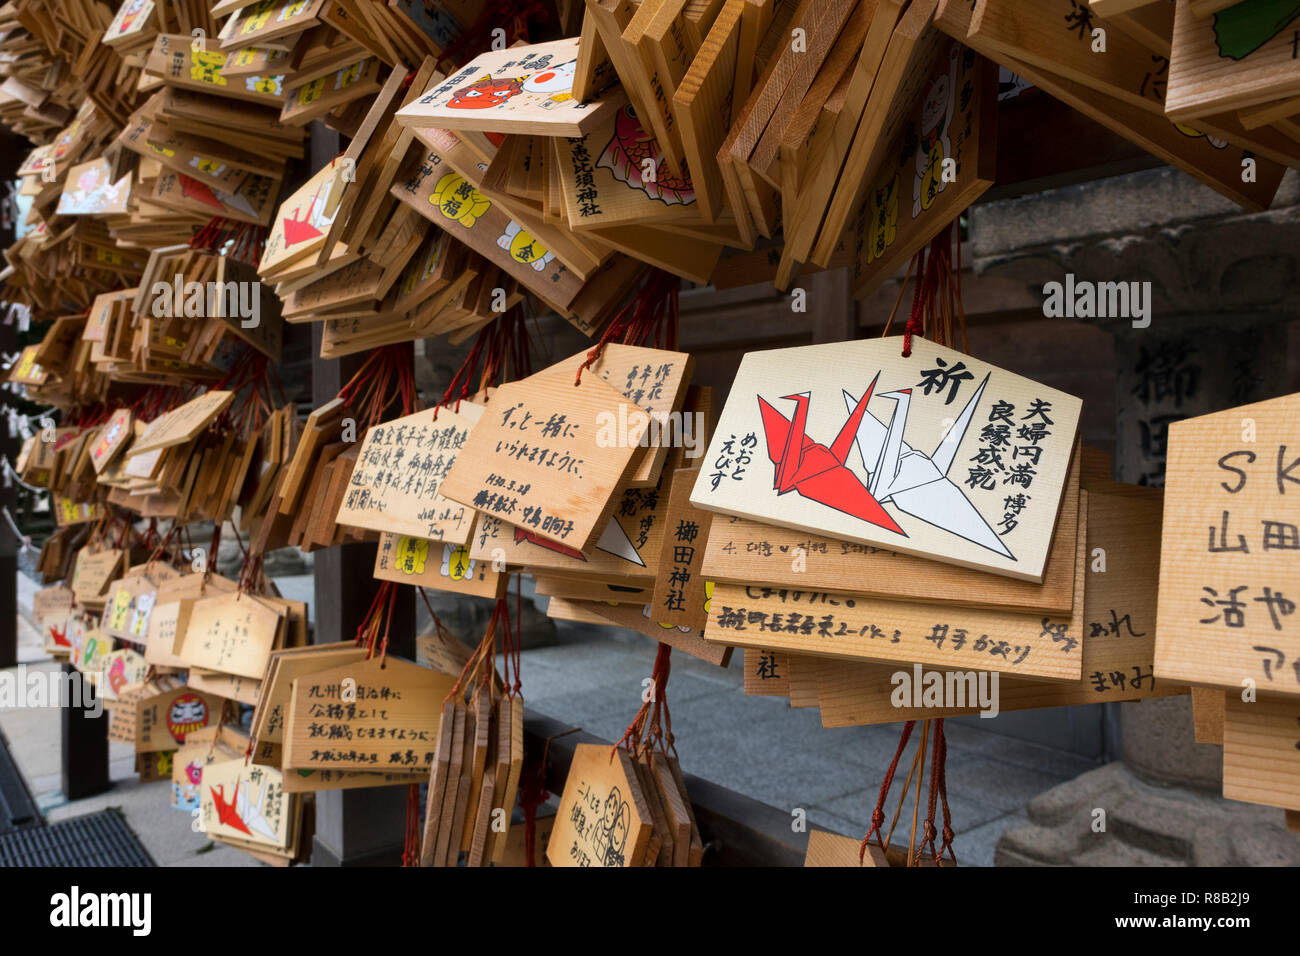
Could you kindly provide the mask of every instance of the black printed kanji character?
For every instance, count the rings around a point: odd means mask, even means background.
[[[1011,443],[1011,437],[1010,433],[1012,425],[1005,424],[988,424],[983,426],[979,438],[980,442],[991,448],[1010,447]]]
[[[543,437],[560,437],[561,434],[567,434],[566,424],[567,420],[567,416],[560,413],[552,413],[542,428],[542,433]]]
[[[1203,597],[1199,600],[1212,608],[1217,606],[1224,607],[1223,611],[1213,617],[1205,619],[1200,619],[1199,623],[1210,624],[1219,621],[1221,616],[1224,625],[1230,628],[1244,628],[1244,613],[1245,603],[1236,596],[1242,591],[1247,590],[1247,586],[1243,585],[1230,590],[1228,598],[1220,599],[1217,590],[1204,585],[1202,589],[1210,597]]]
[[[971,488],[981,488],[985,490],[994,490],[997,485],[995,474],[986,467],[980,465],[968,469],[968,476],[964,483]]]
[[[933,626],[932,634],[926,636],[926,640],[933,642],[936,646],[941,648],[947,636],[949,629],[949,625],[945,624],[937,624]]]
[[[942,393],[945,389],[949,389],[944,405],[950,404],[957,395],[960,385],[964,381],[973,379],[974,376],[961,360],[949,368],[945,360],[936,357],[936,368],[921,371],[922,380],[915,386],[923,389],[924,395],[929,396],[933,390]]]
[[[822,637],[827,637],[831,636],[831,628],[834,622],[833,615],[827,614],[820,619],[818,623],[818,635]]]
[[[1015,408],[1014,404],[1003,400],[998,400],[991,406],[988,418],[989,423],[1003,422],[1008,429],[1016,424],[1013,419]]]
[[[777,679],[781,676],[778,672],[778,661],[774,654],[764,650],[760,655],[755,671],[756,676],[764,680]]]
[[[1071,12],[1067,13],[1064,18],[1070,32],[1076,32],[1081,39],[1087,39],[1091,37],[1093,29],[1093,13],[1090,7],[1085,4],[1081,5],[1077,0],[1071,0]]]
[[[1221,526],[1217,529],[1213,526],[1209,526],[1209,542],[1207,551],[1211,553],[1234,552],[1249,553],[1248,543],[1243,535],[1237,534],[1238,543],[1231,546],[1227,544],[1229,538],[1228,525],[1230,517],[1229,511],[1225,510],[1221,512]],[[1218,533],[1216,544],[1216,529]]]
[[[1263,520],[1264,531],[1263,536],[1263,551],[1278,550],[1300,550],[1300,529],[1297,525],[1279,521]]]
[[[675,564],[689,564],[693,559],[695,550],[692,546],[674,545],[674,555],[673,559]]]
[[[1039,464],[1043,450],[1041,446],[1033,445],[1028,446],[1017,446],[1013,451],[1012,459],[1027,458],[1031,464],[1035,466]]]
[[[744,609],[733,609],[725,606],[720,609],[717,624],[720,629],[745,630],[745,622],[746,614]]]
[[[681,519],[675,532],[675,536],[677,541],[693,542],[698,535],[699,529],[697,522],[689,520]]]
[[[967,642],[967,631],[962,628],[955,628],[951,634],[952,642],[952,649],[958,651],[962,649]]]
[[[1265,646],[1257,646],[1251,647],[1254,651],[1273,656],[1276,660],[1276,665],[1279,669],[1285,664],[1285,655],[1281,650]],[[1275,663],[1266,656],[1260,660],[1266,679],[1273,681],[1272,670]]]
[[[1275,630],[1282,630],[1279,615],[1288,616],[1294,613],[1296,608],[1295,602],[1284,597],[1281,592],[1274,593],[1271,588],[1266,586],[1263,590],[1263,596],[1254,598],[1255,602],[1266,604]]]
[[[1027,463],[1022,463],[1011,468],[1009,472],[1003,479],[1003,485],[1018,485],[1027,489],[1032,484],[1033,478],[1037,476],[1036,470]]]
[[[1002,455],[993,447],[983,447],[978,449],[976,454],[969,459],[979,465],[990,466],[998,471],[1006,472],[1006,466],[1002,459]]]
[[[1017,429],[1017,436],[1021,439],[1035,444],[1047,437],[1051,434],[1046,425],[1042,422],[1031,422],[1033,423],[1023,424]]]

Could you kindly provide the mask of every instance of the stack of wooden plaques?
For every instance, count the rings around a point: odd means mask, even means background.
[[[1157,679],[1191,683],[1197,742],[1223,745],[1223,796],[1284,809],[1289,828],[1300,831],[1300,648],[1294,598],[1300,587],[1294,555],[1300,548],[1300,534],[1285,503],[1300,471],[1293,448],[1300,395],[1292,395],[1177,422],[1170,428],[1154,667]]]
[[[792,706],[820,706],[824,726],[889,722],[972,713],[1142,698],[1186,692],[1181,682],[1157,681],[1152,669],[1160,524],[1160,493],[1112,483],[1091,466],[1085,479],[1075,440],[1078,400],[927,341],[914,342],[912,358],[902,360],[898,338],[834,347],[833,365],[822,346],[749,354],[742,365],[689,502],[712,514],[701,572],[712,585],[705,641],[746,648],[746,693],[789,696]]]
[[[580,867],[699,866],[703,855],[703,843],[677,758],[657,752],[632,756],[622,749],[583,743],[576,748],[547,847],[547,859],[552,866]]]

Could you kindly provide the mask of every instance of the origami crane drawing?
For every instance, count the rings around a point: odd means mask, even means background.
[[[1014,556],[960,489],[947,475],[989,379],[987,375],[930,456],[916,450],[903,440],[911,399],[911,388],[882,393],[877,397],[894,399],[896,406],[887,426],[868,411],[857,420],[855,443],[869,476],[869,492],[881,503],[891,503],[901,511],[1014,560]],[[855,399],[847,390],[842,391],[846,407],[855,412],[872,392],[869,388],[862,400]]]
[[[251,836],[251,832],[245,824],[236,807],[238,796],[239,782],[236,783],[235,793],[229,801],[225,801],[224,784],[217,787],[209,787],[220,822]]]
[[[251,836],[254,831],[272,840],[276,840],[276,834],[257,806],[261,796],[261,792],[255,797],[250,798],[247,784],[243,788],[243,793],[240,792],[242,781],[237,780],[234,793],[229,803],[224,800],[224,785],[209,788],[213,798],[220,822]]]
[[[761,397],[758,401],[770,459],[775,466],[774,486],[779,496],[795,489],[801,496],[905,536],[904,532],[845,462],[876,382],[874,379],[860,401],[850,408],[850,416],[829,448],[810,439],[805,432],[811,392],[803,392],[781,397],[797,403],[793,419],[789,420]]]

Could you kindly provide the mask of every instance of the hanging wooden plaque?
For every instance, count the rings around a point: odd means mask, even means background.
[[[284,734],[284,764],[285,768],[390,771],[428,770],[434,756],[438,735],[440,703],[452,689],[454,677],[392,657],[385,661],[375,658],[305,675],[293,680]]]
[[[190,665],[235,675],[259,679],[264,675],[270,654],[281,631],[282,613],[253,595],[234,593],[207,598],[194,602],[186,630],[177,637],[176,655]]]
[[[609,116],[626,99],[617,91],[583,104],[571,94],[579,50],[579,37],[485,52],[396,114],[398,122],[408,126],[485,131],[491,133],[524,133],[548,136],[580,136]]]
[[[242,756],[212,763],[202,768],[200,817],[205,832],[214,837],[226,836],[276,847],[286,847],[292,838],[291,827],[293,797],[284,790],[281,772],[275,768],[247,763]]]
[[[914,340],[912,356],[902,359],[900,337],[748,353],[742,361],[690,500],[697,507],[1041,583],[1069,469],[1081,404],[1077,398],[925,340]]]
[[[602,441],[602,427],[626,400],[623,394],[596,376],[585,376],[577,387],[568,370],[548,370],[498,388],[439,489],[444,496],[500,518],[532,534],[582,552],[594,544],[616,502],[615,489],[629,471],[639,434],[633,431],[625,443]]]
[[[946,565],[872,546],[817,536],[733,516],[718,516],[710,525],[703,563],[703,576],[709,580],[732,584],[798,585],[817,590],[874,593],[879,596],[981,607],[1067,612],[1073,607],[1080,476],[1077,453],[1065,489],[1042,584]]]
[[[822,830],[811,830],[803,867],[885,867],[889,865],[884,852],[874,840],[868,843],[866,853],[861,855],[861,840]]]
[[[1300,95],[1300,72],[1297,68],[1300,7],[1285,0],[1234,4],[1207,17],[1197,15],[1190,0],[1177,0],[1166,98],[1166,112],[1172,119],[1186,121]]]
[[[643,797],[630,757],[621,749],[612,750],[608,745],[581,744],[576,747],[545,856],[552,866],[625,867],[642,865],[653,829],[649,807]]]
[[[1300,537],[1291,496],[1300,493],[1300,393],[1169,424],[1155,667],[1156,677],[1182,682],[1240,690],[1248,679],[1270,694],[1300,695],[1300,615],[1295,614],[1300,593]]]
[[[1081,678],[1084,619],[1083,600],[1070,615],[1023,614],[944,605],[885,601],[859,595],[830,594],[798,589],[717,584],[714,588],[705,638],[712,642],[847,659],[908,662],[936,667],[996,671],[1017,676],[1070,681]],[[1083,554],[1080,548],[1076,561],[1076,593],[1082,594]]]
[[[1240,692],[1228,692],[1224,694],[1225,704],[1223,731],[1223,795],[1228,798],[1300,811],[1300,703],[1293,697],[1261,695],[1254,701],[1242,701]]]
[[[706,547],[714,517],[712,513],[695,508],[689,499],[700,470],[698,466],[691,469],[679,469],[675,472],[668,496],[667,510],[664,517],[661,549],[653,597],[650,603],[656,618],[666,625],[682,625],[694,630],[702,630],[707,622],[704,566]]]
[[[853,224],[855,256],[852,278],[854,296],[861,298],[873,291],[958,216],[992,185],[996,168],[998,66],[954,40],[940,45],[928,66],[929,76],[907,121],[871,168],[871,182]]]
[[[473,509],[441,496],[439,489],[484,411],[484,406],[466,402],[437,409],[428,409],[374,426],[367,431],[336,521],[341,524],[463,546],[469,539],[474,517]]]
[[[431,541],[425,538],[383,533],[377,548],[373,576],[377,579],[459,593],[477,597],[499,597],[504,594],[509,575],[493,560],[473,558],[468,545]]]

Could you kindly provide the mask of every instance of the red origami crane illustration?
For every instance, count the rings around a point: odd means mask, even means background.
[[[53,643],[57,646],[71,647],[71,643],[66,639],[67,626],[66,625],[61,629],[52,626],[48,629]]]
[[[795,490],[802,496],[902,535],[903,531],[857,476],[845,463],[876,382],[874,378],[829,448],[808,438],[805,432],[811,392],[803,392],[781,397],[797,403],[792,422],[762,398],[758,399],[770,459],[775,466],[774,487],[779,495]]]
[[[285,217],[283,227],[286,247],[291,247],[299,243],[311,240],[325,234],[313,223],[313,219],[323,208],[323,201],[319,189],[313,194],[305,215],[301,211],[301,207],[296,207],[291,215]]]
[[[251,832],[245,824],[236,808],[236,802],[238,798],[239,783],[237,782],[231,798],[229,802],[224,802],[224,785],[209,788],[218,814],[218,818],[220,822],[251,836]]]

